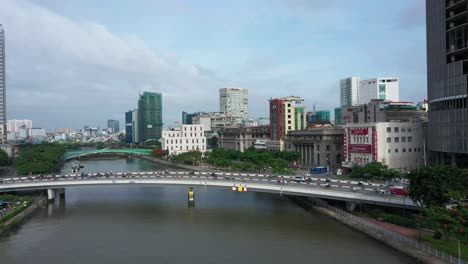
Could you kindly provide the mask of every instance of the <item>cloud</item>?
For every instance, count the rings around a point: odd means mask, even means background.
[[[164,120],[177,120],[181,110],[194,109],[196,105],[206,105],[217,100],[217,97],[210,96],[220,85],[194,65],[185,62],[171,51],[163,50],[155,52],[147,47],[143,41],[134,36],[118,36],[109,31],[105,26],[87,21],[74,21],[29,2],[0,0],[0,16],[6,32],[7,88],[7,96],[8,118],[32,118],[35,125],[49,128],[104,124],[107,119],[114,118],[122,119],[126,110],[136,108],[139,93],[145,90],[163,92]]]

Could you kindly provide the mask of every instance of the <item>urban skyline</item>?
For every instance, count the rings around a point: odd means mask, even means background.
[[[179,9],[160,3],[153,3],[156,7],[169,9],[175,12],[174,20],[168,21],[178,29],[172,36],[158,29],[159,39],[165,39],[164,44],[157,45],[142,27],[116,27],[115,21],[106,21],[93,17],[79,17],[76,12],[85,8],[98,8],[101,4],[80,2],[76,10],[67,8],[76,5],[72,0],[67,7],[59,2],[9,1],[3,0],[0,16],[7,31],[7,56],[16,60],[7,62],[9,92],[8,99],[9,119],[33,119],[38,126],[50,129],[58,127],[81,127],[87,124],[104,127],[107,119],[118,119],[123,122],[122,112],[135,107],[130,98],[146,90],[163,93],[167,107],[164,123],[169,124],[179,119],[180,112],[216,111],[218,107],[217,96],[210,96],[223,87],[243,87],[249,89],[250,117],[268,116],[268,98],[275,96],[299,95],[306,100],[308,109],[315,103],[321,109],[333,110],[338,104],[339,92],[337,81],[347,76],[360,76],[365,79],[377,76],[398,76],[401,81],[401,97],[411,101],[420,101],[426,97],[424,39],[424,3],[400,1],[391,4],[394,11],[387,15],[394,17],[383,22],[392,38],[399,36],[403,41],[396,46],[389,43],[389,39],[372,25],[372,14],[359,17],[350,13],[348,3],[341,6],[331,3],[332,8],[313,3],[305,5],[305,11],[287,3],[276,3],[271,10],[271,14],[265,22],[251,29],[258,33],[258,44],[246,50],[237,50],[231,45],[226,45],[226,39],[216,39],[217,47],[212,47],[213,43],[204,41],[205,46],[188,36],[196,45],[192,48],[183,45],[187,40],[180,33]],[[361,40],[349,38],[345,46],[333,47],[334,52],[339,50],[340,61],[320,55],[331,49],[318,40],[349,36],[343,21],[336,21],[323,28],[323,24],[306,18],[301,12],[315,12],[315,7],[321,10],[320,16],[340,13],[361,33],[365,32],[368,39],[379,36],[379,45],[373,45],[373,49],[360,50]],[[283,19],[286,32],[292,32],[290,38],[276,38],[291,40],[293,49],[284,49],[282,44],[274,41],[270,35]],[[252,14],[251,22],[221,25],[227,29],[239,27],[239,33],[249,33],[249,24],[264,20],[260,9]],[[214,60],[213,54],[228,53],[231,60],[228,64]],[[202,11],[189,4],[189,21],[199,17]],[[140,62],[130,66],[121,64],[113,58],[116,51],[123,60]],[[248,9],[245,3],[237,2],[233,14],[241,14]],[[78,43],[86,48],[77,53],[67,42]],[[196,32],[214,37],[207,27],[200,27]],[[316,38],[304,37],[308,28],[316,30]],[[112,98],[112,104],[107,104],[95,100],[101,97]],[[249,38],[240,38],[237,43],[243,47],[249,44]],[[22,80],[17,76],[30,76],[36,80],[33,84],[27,79]],[[56,79],[61,88],[46,82],[51,78]],[[47,26],[41,29],[35,28],[38,20]],[[374,10],[376,6],[362,3],[362,7]],[[56,52],[64,59],[57,60],[50,57]],[[51,22],[54,18],[61,21],[61,28]],[[47,31],[55,32],[51,38],[44,39]],[[28,16],[13,16],[17,12],[26,12]],[[39,58],[33,64],[26,57]],[[408,63],[406,54],[412,54],[412,61]],[[267,43],[272,46],[268,50],[261,46]],[[389,5],[384,1],[380,1],[379,7]],[[86,68],[96,70],[88,75]],[[30,48],[27,43],[38,43]],[[159,24],[151,20],[146,24]],[[81,74],[86,74],[87,78],[80,78]],[[94,109],[88,113],[82,109]],[[76,35],[79,39],[73,39],[71,35]],[[374,61],[379,55],[382,60]],[[55,104],[49,103],[58,98]],[[32,96],[25,98],[24,93]],[[99,53],[98,49],[107,51]]]

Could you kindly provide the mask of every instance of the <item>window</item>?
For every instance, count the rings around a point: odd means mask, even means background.
[[[327,145],[326,148],[327,151],[330,151],[330,145]]]
[[[391,153],[391,149],[388,149],[388,153]]]
[[[409,147],[408,152],[412,152],[412,148],[410,148]]]
[[[398,153],[398,149],[395,149],[395,153]]]
[[[421,150],[422,149],[418,148],[418,152],[421,152]]]
[[[412,132],[412,128],[408,128],[407,131],[408,132]]]
[[[408,138],[408,142],[412,142],[412,137],[410,135]]]
[[[288,124],[291,124],[291,120],[290,121],[289,119]]]
[[[389,134],[391,131],[391,127],[387,127],[386,129]]]
[[[406,142],[406,137],[401,137],[401,142]],[[403,130],[402,131],[403,133]]]
[[[402,128],[401,131],[402,133],[406,132],[406,128]]]
[[[387,137],[387,143],[391,143],[391,137]]]
[[[317,151],[320,151],[320,145],[317,145]]]
[[[399,128],[398,127],[394,127],[394,132],[397,133],[399,132]]]
[[[402,152],[406,152],[406,148],[404,148],[403,147]]]
[[[417,149],[415,148],[412,150],[415,152],[417,152]]]
[[[395,137],[394,140],[395,143],[399,143],[399,137]]]

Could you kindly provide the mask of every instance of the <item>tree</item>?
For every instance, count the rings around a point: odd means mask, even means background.
[[[399,172],[395,170],[389,169],[386,165],[379,162],[372,162],[370,163],[369,163],[364,166],[357,166],[353,167],[350,177],[353,178],[369,179],[389,180],[393,178],[395,178],[399,176]]]
[[[166,155],[167,155],[168,152],[165,150],[163,150],[159,148],[156,149],[155,149],[151,152],[151,156],[156,157],[162,157]]]
[[[0,149],[0,166],[7,166],[11,164],[11,160],[8,156],[8,155],[4,150]]]
[[[440,166],[438,167],[425,167],[420,170],[414,170],[408,174],[409,182],[408,190],[410,198],[415,202],[426,207],[436,206],[443,207],[454,202],[459,202],[467,197],[468,197],[468,170],[464,170],[453,167]]]
[[[96,142],[95,146],[97,150],[98,149],[102,149],[105,148],[105,143],[103,142]]]

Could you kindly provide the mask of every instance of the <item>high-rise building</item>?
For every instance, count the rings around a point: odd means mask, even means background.
[[[220,112],[226,113],[235,116],[237,116],[244,120],[248,119],[248,89],[234,88],[221,88],[219,91]]]
[[[335,125],[341,125],[342,123],[342,109],[344,108],[339,107],[334,109],[335,119],[334,121]]]
[[[197,113],[193,113],[191,114],[184,111],[182,113],[182,124],[193,124],[192,119],[193,117],[197,115]]]
[[[120,132],[119,120],[108,120],[107,123],[107,128],[111,128],[113,133],[116,133]]]
[[[343,106],[349,106],[358,105],[359,103],[359,90],[360,78],[358,77],[348,77],[350,78],[341,79],[340,82],[340,105]]]
[[[32,127],[32,120],[26,120],[28,119],[21,120],[17,120],[13,119],[15,120],[8,120],[7,123],[7,131],[10,132],[19,132],[19,129],[24,126],[28,129],[31,129]]]
[[[163,123],[162,114],[162,93],[144,92],[140,97],[138,103],[138,120],[139,126],[138,130],[139,136],[139,141],[143,142],[147,140],[159,140],[161,137]]]
[[[125,113],[125,141],[128,145],[129,144],[133,143],[132,138],[133,138],[132,129],[132,122],[133,112],[134,111],[130,110],[126,112]]]
[[[139,122],[138,117],[139,119],[138,112],[139,112],[138,109],[136,109],[132,111],[132,143],[138,143],[140,142],[139,137]]]
[[[380,77],[366,80],[361,80],[359,87],[359,102],[358,100],[359,105],[368,103],[374,99],[382,99],[392,101],[399,101],[399,77]]]
[[[429,106],[428,119],[428,148],[431,163],[438,165],[450,165],[462,167],[468,167],[468,60],[468,20],[466,14],[468,10],[467,1],[444,0],[426,0],[427,54],[427,77]]]
[[[281,98],[272,98],[269,100],[270,106],[270,140],[283,140],[285,135],[290,131],[302,130],[306,128],[306,108],[303,103],[304,99],[300,97],[294,96],[289,97]]]
[[[316,118],[317,122],[330,122],[330,111],[317,111],[316,114]]]
[[[6,79],[5,46],[5,39],[4,28],[0,23],[0,143],[6,142],[6,86]]]

